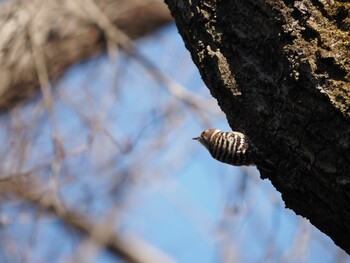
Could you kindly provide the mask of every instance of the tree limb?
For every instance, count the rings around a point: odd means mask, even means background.
[[[70,227],[86,235],[94,241],[98,245],[106,249],[122,258],[128,262],[139,263],[146,263],[167,262],[169,263],[174,262],[170,257],[148,243],[133,235],[116,234],[112,224],[107,222],[93,223],[90,219],[76,211],[68,210],[63,207],[60,201],[54,193],[48,192],[44,192],[38,188],[38,186],[32,183],[26,182],[19,182],[18,180],[0,181],[0,200],[4,198],[8,198],[8,194],[13,195],[23,201],[28,202],[41,209],[54,215],[64,223],[68,227]]]
[[[53,0],[45,1],[35,0],[33,1],[12,1],[1,5],[0,16],[0,80],[0,112],[13,107],[18,102],[25,99],[39,89],[40,85],[31,46],[31,36],[40,48],[45,61],[49,79],[57,79],[67,67],[82,60],[92,56],[106,49],[108,44],[108,38],[105,34],[105,28],[101,27],[110,21],[115,27],[132,39],[140,37],[173,20],[162,0],[149,0],[145,1],[133,0],[128,1],[122,0],[69,0],[57,1]],[[125,48],[125,40],[121,39],[117,44]]]
[[[276,167],[276,173],[268,173],[261,171],[262,177],[268,177],[276,188],[280,191],[287,207],[292,209],[298,214],[308,218],[310,222],[330,237],[339,246],[350,254],[350,153],[350,127],[349,123],[350,111],[350,68],[349,3],[344,1],[311,0],[295,1],[280,0],[276,1],[249,1],[186,0],[180,1],[166,0],[185,43],[206,84],[224,112],[233,130],[243,130],[253,142]]]

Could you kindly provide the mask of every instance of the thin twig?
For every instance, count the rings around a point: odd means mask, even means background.
[[[80,0],[80,2],[92,21],[93,21],[104,31],[109,43],[114,42],[124,50],[128,54],[141,63],[150,74],[160,83],[166,87],[170,94],[171,94],[176,98],[182,101],[196,111],[202,119],[203,123],[207,124],[209,122],[208,118],[204,114],[204,112],[208,111],[209,100],[206,100],[191,92],[177,82],[167,76],[152,62],[141,54],[137,52],[131,39],[122,31],[116,26],[112,22],[95,3],[94,0]]]

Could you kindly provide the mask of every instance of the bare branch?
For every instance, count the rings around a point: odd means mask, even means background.
[[[85,216],[76,211],[72,211],[65,209],[52,192],[45,192],[41,190],[38,190],[38,186],[27,182],[23,183],[16,183],[13,181],[9,181],[5,182],[0,182],[0,196],[10,193],[21,199],[49,212],[56,216],[69,227],[72,227],[77,230],[88,236],[101,247],[106,247],[109,251],[123,258],[129,262],[142,263],[158,263],[175,262],[170,257],[140,238],[130,234],[116,234],[111,225],[103,222],[97,224],[92,222]]]
[[[109,33],[112,24],[116,26],[112,35],[120,46],[126,49],[128,45],[122,34],[118,34],[116,28],[132,38],[139,37],[173,20],[172,19],[167,8],[161,0],[140,1],[136,0],[129,1],[117,0],[88,0],[72,1],[68,0],[58,1],[51,0],[47,1],[33,0],[35,1],[14,1],[1,4],[0,19],[0,32],[1,36],[0,43],[0,76],[1,80],[0,87],[0,112],[12,107],[18,102],[26,98],[38,90],[41,82],[47,82],[44,75],[36,75],[39,64],[45,63],[48,80],[57,79],[67,67],[82,60],[92,56],[106,49],[108,40],[111,36],[104,33],[107,28]],[[41,49],[42,59],[38,60],[38,54],[34,57],[30,48],[31,42],[27,28],[31,28],[31,33],[35,38],[36,45]],[[87,7],[86,11],[83,6]]]

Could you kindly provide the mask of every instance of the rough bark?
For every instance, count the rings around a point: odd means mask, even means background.
[[[106,28],[112,25],[123,33],[113,39],[114,44],[122,46],[125,41],[124,33],[129,37],[134,39],[145,35],[168,22],[173,21],[165,4],[160,0],[150,0],[146,1],[134,0],[53,0],[44,1],[39,0],[31,1],[13,1],[1,4],[0,13],[0,62],[0,112],[12,107],[19,101],[23,100],[39,89],[38,59],[44,64],[48,79],[57,79],[67,67],[106,49],[109,39],[106,35]],[[35,50],[40,59],[34,58]],[[120,37],[120,41],[115,39]]]
[[[232,129],[244,131],[253,142],[276,167],[276,171],[272,173],[261,172],[263,177],[268,177],[281,194],[286,206],[309,220],[314,225],[330,237],[341,248],[350,254],[350,126],[349,122],[350,112],[350,24],[349,11],[350,5],[347,1],[309,0],[298,1],[284,0],[233,0],[229,1],[211,0],[166,0],[185,43],[205,82],[221,108],[225,113]]]

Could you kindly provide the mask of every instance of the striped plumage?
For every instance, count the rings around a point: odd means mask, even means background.
[[[237,166],[248,165],[254,165],[260,159],[260,155],[258,151],[249,140],[245,134],[238,132],[230,131],[232,132],[224,132],[217,129],[206,129],[200,136],[192,139],[197,140],[206,147],[212,156],[214,158],[222,162]]]

